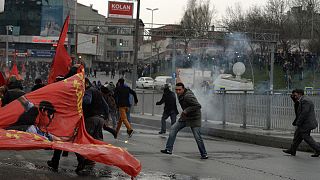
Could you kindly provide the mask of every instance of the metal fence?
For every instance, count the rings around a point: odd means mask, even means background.
[[[281,94],[266,94],[264,95],[244,92],[242,93],[227,93],[225,92],[213,94],[204,94],[200,91],[194,91],[195,94],[202,106],[202,118],[206,121],[217,121],[222,123],[220,124],[229,124],[227,123],[237,124],[244,128],[248,126],[266,129],[293,130],[292,123],[295,117],[292,100],[291,100],[289,95],[285,93]],[[149,90],[146,91],[137,91],[139,101],[138,105],[134,107],[134,113],[158,115],[161,115],[163,111],[163,105],[157,107],[155,103],[160,100],[162,96],[161,92]],[[317,95],[309,95],[314,103],[316,116],[318,121],[320,116],[320,96],[316,94]],[[319,127],[312,132],[320,133]],[[178,104],[178,110],[180,107]]]

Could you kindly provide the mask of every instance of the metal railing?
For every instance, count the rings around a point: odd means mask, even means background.
[[[243,128],[250,127],[255,127],[268,130],[272,129],[283,130],[294,130],[292,123],[295,117],[292,101],[287,93],[277,94],[260,94],[248,93],[248,91],[242,91],[242,93],[229,93],[225,91],[218,93],[204,95],[201,91],[194,91],[195,94],[202,106],[202,117],[204,121],[217,121],[224,125],[228,124],[237,124]],[[138,105],[134,107],[134,113],[157,115],[161,115],[163,111],[163,105],[159,106],[155,105],[156,102],[160,100],[163,93],[155,90],[144,90],[142,91],[137,91],[139,101]],[[309,95],[315,106],[316,119],[319,121],[320,115],[320,97],[317,93],[312,95]],[[319,127],[312,132],[320,133]],[[181,107],[177,101],[178,109]]]

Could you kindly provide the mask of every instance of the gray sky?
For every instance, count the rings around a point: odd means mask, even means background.
[[[178,23],[182,17],[184,10],[186,7],[187,0],[141,0],[141,6],[140,17],[144,23],[151,23],[151,11],[146,10],[147,7],[152,9],[156,8],[160,10],[154,11],[153,24],[171,24]],[[247,9],[254,5],[263,5],[267,0],[211,0],[211,2],[215,7],[218,13],[218,18],[224,15],[225,9],[229,6],[233,6],[237,3],[239,3],[243,9]],[[108,0],[78,0],[78,2],[82,4],[87,5],[93,4],[93,8],[98,10],[99,14],[103,14],[103,15],[107,16],[107,8]],[[118,1],[120,0],[113,0]],[[123,0],[121,1],[127,1]],[[133,10],[136,11],[136,9]],[[129,1],[131,0],[126,0]]]

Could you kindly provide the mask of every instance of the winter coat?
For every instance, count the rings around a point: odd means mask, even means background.
[[[101,92],[95,88],[93,87],[91,87],[87,89],[86,88],[85,93],[83,99],[83,111],[85,119],[91,117],[95,116],[99,116],[104,117],[102,118],[108,117],[109,109],[108,105],[103,96]]]
[[[165,89],[162,97],[160,101],[156,103],[156,105],[160,105],[164,103],[165,104],[164,109],[164,113],[168,114],[172,112],[176,113],[174,114],[179,114],[178,110],[177,109],[176,101],[176,97],[175,93],[169,90],[170,89]]]
[[[178,96],[179,102],[183,111],[179,120],[180,121],[186,121],[186,126],[191,127],[201,127],[201,106],[197,99],[191,90],[187,89],[185,89],[185,91],[182,95]]]
[[[123,85],[121,86],[117,86],[114,93],[115,99],[118,107],[130,107],[129,97],[130,95],[128,94],[132,94],[134,98],[134,102],[137,103],[138,103],[138,99],[136,93],[129,87]]]
[[[313,102],[307,97],[306,96],[302,96],[299,101],[299,104],[296,110],[296,117],[293,123],[293,125],[296,125],[299,129],[303,131],[307,131],[312,130],[318,127],[318,123],[316,119],[315,113],[314,106]]]

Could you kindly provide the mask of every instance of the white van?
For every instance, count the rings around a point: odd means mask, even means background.
[[[254,89],[254,87],[252,81],[248,79],[242,79],[244,78],[238,79],[234,77],[230,74],[221,74],[214,80],[213,85],[214,86],[213,88],[215,92],[220,92],[218,91],[222,89],[229,90],[238,90],[240,91],[230,91],[227,93],[244,93],[241,90],[249,90],[249,93],[253,93]]]
[[[155,89],[162,90],[164,87],[166,83],[169,87],[170,89],[172,85],[172,77],[170,76],[157,76],[154,81],[154,87]]]

